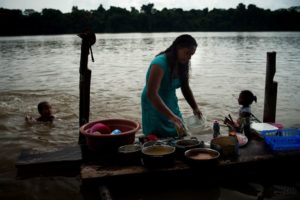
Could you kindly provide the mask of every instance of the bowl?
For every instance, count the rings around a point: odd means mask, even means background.
[[[137,122],[132,120],[124,119],[104,119],[106,120],[101,120],[90,122],[80,127],[80,133],[84,135],[85,136],[87,145],[89,150],[97,152],[108,153],[117,152],[119,147],[125,145],[129,144],[133,144],[135,140],[135,136],[136,132],[140,129],[140,124]],[[101,123],[107,126],[112,130],[118,129],[122,132],[119,134],[94,134],[87,131],[97,123]]]
[[[200,134],[205,127],[205,119],[204,115],[200,120],[196,115],[195,117],[194,115],[189,117],[184,120],[188,131],[192,134],[195,135]]]

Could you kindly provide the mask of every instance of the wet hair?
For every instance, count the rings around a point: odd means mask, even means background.
[[[191,35],[187,34],[183,34],[183,35],[178,36],[168,48],[164,51],[158,54],[159,55],[166,53],[168,61],[168,63],[170,66],[171,76],[173,72],[176,64],[177,56],[177,52],[178,48],[188,48],[197,47],[197,45],[198,45],[196,41]],[[188,81],[189,77],[190,61],[189,63],[185,65],[183,64],[179,64],[179,69],[178,67],[179,72],[179,76],[181,83]]]
[[[42,113],[43,108],[44,108],[49,105],[49,102],[45,101],[43,101],[39,103],[37,107],[38,109],[38,111],[41,115]]]
[[[244,104],[249,105],[250,105],[254,102],[253,101],[257,102],[257,97],[249,90],[244,90],[240,92],[240,96],[242,96],[244,101]]]

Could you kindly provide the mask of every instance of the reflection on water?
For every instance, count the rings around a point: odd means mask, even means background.
[[[20,197],[26,193],[29,199],[42,195],[49,181],[48,179],[36,179],[28,181],[14,181],[15,172],[14,163],[21,149],[28,148],[47,151],[62,146],[76,143],[78,138],[79,73],[80,51],[81,39],[75,35],[40,36],[0,37],[0,144],[1,148],[0,185],[4,185],[4,189],[0,190],[0,196],[11,197],[13,189],[26,192],[17,192],[15,196]],[[278,93],[276,119],[287,127],[300,127],[299,113],[300,109],[300,57],[300,32],[196,32],[191,34],[196,38],[199,47],[192,59],[192,67],[190,84],[199,106],[207,117],[207,130],[209,134],[213,119],[222,120],[229,112],[235,119],[238,111],[237,97],[241,89],[251,89],[258,98],[258,103],[252,105],[252,110],[257,117],[261,119],[263,114],[266,56],[266,52],[277,51],[276,73],[275,79],[278,83]],[[129,34],[96,34],[97,40],[93,48],[95,63],[89,61],[89,67],[92,71],[91,89],[90,120],[109,118],[128,118],[141,121],[140,96],[144,84],[146,72],[151,59],[160,52],[166,49],[180,33],[133,33]],[[38,115],[36,107],[39,101],[47,100],[52,104],[57,119],[53,125],[37,125],[31,126],[23,122],[25,114]],[[62,196],[71,196],[78,200],[78,179],[55,179],[49,189],[63,188]],[[185,117],[192,115],[192,111],[178,90],[179,101],[182,112]]]

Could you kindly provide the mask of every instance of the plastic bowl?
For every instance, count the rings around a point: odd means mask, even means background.
[[[125,145],[129,144],[133,144],[135,140],[135,135],[136,133],[141,127],[139,123],[131,120],[125,119],[104,119],[106,120],[102,120],[90,122],[80,127],[80,133],[84,135],[85,136],[88,148],[92,151],[100,152],[104,152],[108,153],[117,152],[119,147]],[[92,134],[87,131],[97,123],[101,123],[106,125],[107,126],[112,130],[118,129],[122,132],[119,134]]]
[[[196,135],[201,133],[205,127],[205,121],[206,121],[204,116],[200,119],[196,116],[192,115],[194,116],[191,116],[185,119],[185,123],[187,128],[190,133],[195,134],[196,134]]]

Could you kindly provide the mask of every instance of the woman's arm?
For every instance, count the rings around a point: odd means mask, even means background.
[[[198,116],[200,119],[202,116],[202,114],[198,107],[197,103],[196,102],[193,94],[188,82],[187,81],[184,83],[182,83],[181,90],[184,97],[190,106],[193,110],[194,115]]]
[[[160,86],[164,73],[164,72],[160,67],[159,65],[152,65],[147,85],[148,86],[147,91],[147,96],[150,101],[155,108],[173,122],[177,127],[181,129],[183,128],[183,124],[180,118],[175,115],[166,105],[160,97],[158,93]]]

